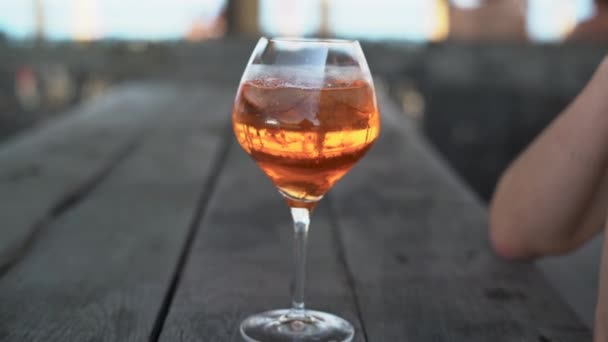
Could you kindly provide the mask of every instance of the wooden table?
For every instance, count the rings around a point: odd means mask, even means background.
[[[246,316],[259,311],[288,306],[292,230],[285,202],[257,167],[236,144],[229,123],[234,88],[216,84],[143,83],[118,86],[105,95],[44,126],[40,126],[0,147],[0,341],[239,341],[238,324]],[[369,154],[325,198],[313,217],[309,255],[308,306],[336,313],[352,321],[356,328],[355,341],[591,341],[590,332],[562,301],[533,265],[504,263],[493,255],[487,241],[486,210],[380,91],[383,126],[381,138]]]

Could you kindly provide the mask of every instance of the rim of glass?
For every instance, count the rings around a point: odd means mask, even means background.
[[[289,37],[274,37],[270,38],[266,37],[262,37],[262,39],[266,39],[270,42],[284,42],[307,43],[330,44],[356,44],[360,42],[355,39],[351,39],[319,38],[311,38]]]

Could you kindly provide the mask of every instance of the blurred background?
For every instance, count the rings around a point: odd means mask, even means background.
[[[98,95],[119,82],[155,79],[195,82],[201,80],[234,84],[235,88],[257,37],[262,36],[344,37],[360,39],[376,80],[402,107],[404,112],[483,199],[490,197],[499,174],[524,146],[574,98],[608,50],[608,0],[246,0],[21,0],[0,2],[0,143],[14,134],[62,113],[81,102]]]

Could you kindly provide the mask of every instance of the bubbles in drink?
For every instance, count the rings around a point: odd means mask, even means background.
[[[324,195],[365,153],[378,137],[380,122],[373,90],[368,80],[361,78],[358,72],[344,72],[345,67],[335,67],[331,70],[319,71],[319,76],[312,71],[303,77],[286,77],[283,73],[293,75],[286,67],[253,70],[254,77],[242,84],[235,101],[233,116],[235,133],[239,142],[277,186],[293,205],[310,207]]]

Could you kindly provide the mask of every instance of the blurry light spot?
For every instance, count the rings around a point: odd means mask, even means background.
[[[562,0],[558,1],[552,0],[528,0],[528,14],[527,27],[530,38],[535,41],[557,41],[565,39],[570,32],[574,29],[578,21],[581,4],[581,2],[576,0]]]
[[[334,0],[329,3],[329,15],[330,31],[338,36],[372,39],[395,39],[422,42],[432,40],[438,40],[447,35],[447,9],[443,0],[434,1],[430,0],[413,0],[405,1],[383,0],[368,1],[362,0]],[[440,17],[445,13],[443,19]]]
[[[456,7],[463,9],[474,9],[482,5],[482,0],[450,0],[451,4]]]
[[[96,1],[92,0],[81,0],[72,2],[73,6],[72,21],[73,19],[72,28],[73,38],[78,41],[90,41],[98,38],[102,35],[100,27],[99,12]]]
[[[38,90],[39,84],[38,77],[32,67],[28,66],[22,66],[15,72],[15,92],[19,103],[24,110],[34,110],[38,108],[40,104],[40,95]]]
[[[320,25],[319,11],[321,7],[320,0],[306,1],[282,0],[260,0],[259,13],[260,26],[263,32],[270,35],[279,36],[301,36],[314,34]]]
[[[411,85],[407,85],[400,92],[401,103],[403,112],[412,120],[418,123],[422,122],[424,116],[425,110],[426,105],[424,97],[416,88]]]
[[[448,37],[449,33],[450,20],[449,19],[449,4],[442,0],[435,0],[435,24],[430,39],[432,41],[439,41],[444,40]]]

